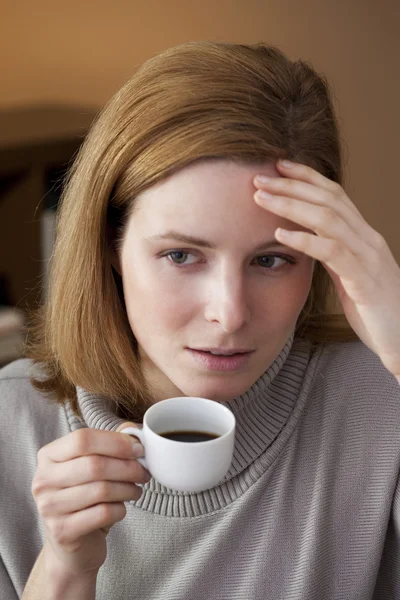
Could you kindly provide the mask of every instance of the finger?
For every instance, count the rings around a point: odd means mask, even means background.
[[[311,184],[318,189],[323,189],[334,196],[334,202],[340,199],[340,204],[346,206],[349,211],[360,218],[364,218],[354,203],[348,196],[340,184],[330,179],[311,167],[300,163],[289,161],[292,166],[289,168],[285,166],[279,161],[276,162],[278,171],[284,175],[284,181],[293,181],[293,179]],[[343,217],[350,222],[352,227],[356,233],[358,229],[357,226],[350,218],[350,214],[342,214]],[[315,203],[315,195],[313,200]],[[280,180],[283,178],[277,178]]]
[[[333,192],[309,183],[300,181],[283,178],[270,178],[268,182],[263,182],[256,176],[254,182],[255,186],[274,196],[272,197],[287,198],[297,200],[301,200],[309,204],[319,206],[326,207],[336,212],[351,228],[354,234],[359,235],[361,225],[366,223],[361,214],[341,188]]]
[[[130,422],[124,422],[123,424],[118,427],[116,431],[119,432],[126,428],[131,427],[138,429],[140,429],[138,425],[136,423]],[[140,444],[140,439],[134,437],[134,434],[128,434],[122,433],[122,435],[127,437],[127,438],[131,440],[131,442],[135,444],[137,440]],[[144,457],[144,448],[143,450],[143,454],[139,455]]]
[[[64,489],[56,490],[50,490],[41,496],[37,504],[40,515],[44,517],[65,515],[88,508],[97,504],[113,502],[123,502],[131,500],[138,500],[141,496],[142,492],[141,488],[132,483],[128,483],[105,481],[97,481]]]
[[[312,184],[319,189],[323,189],[334,194],[335,196],[339,195],[343,202],[360,214],[356,206],[345,193],[341,185],[325,176],[321,173],[307,165],[290,161],[292,165],[290,168],[286,167],[279,161],[276,162],[277,166],[280,173],[291,180],[294,179]]]
[[[120,459],[102,456],[103,455],[90,455],[81,457],[60,463],[50,463],[45,469],[38,471],[33,482],[32,491],[34,496],[38,496],[40,493],[49,488],[66,488],[96,481],[115,481],[131,483],[147,483],[150,479],[150,474],[137,460],[131,459]]]
[[[61,545],[67,545],[76,542],[79,538],[99,529],[107,529],[111,526],[125,517],[126,513],[126,508],[124,503],[103,503],[91,507],[68,515],[47,520],[46,526],[49,531],[56,542]]]
[[[355,235],[348,222],[344,220],[331,208],[312,205],[306,202],[285,197],[275,196],[269,199],[264,197],[258,191],[255,195],[256,203],[275,214],[315,232],[318,236],[339,242],[345,247],[349,248],[353,253],[362,256],[369,256],[371,252],[371,246],[375,249],[375,242],[372,246],[371,238],[376,236],[376,232],[365,222],[365,230],[363,235]],[[362,229],[361,222],[358,229]]]
[[[84,428],[75,431],[61,438],[57,439],[40,449],[38,453],[38,460],[49,460],[53,462],[60,462],[67,461],[82,456],[94,454],[128,459],[133,457],[144,456],[144,448],[142,454],[137,454],[133,449],[133,444],[137,444],[137,438],[133,439],[129,436],[115,432],[99,430],[88,428]]]
[[[283,243],[319,260],[326,268],[336,284],[340,281],[338,288],[339,296],[346,294],[357,304],[361,306],[377,295],[380,289],[385,289],[385,285],[380,285],[380,278],[383,272],[386,278],[386,273],[382,266],[387,264],[386,258],[371,254],[366,257],[355,256],[350,250],[335,240],[323,238],[305,232],[291,231],[290,232],[277,230],[274,235]]]
[[[340,278],[341,282],[346,282],[346,293],[354,294],[361,293],[365,290],[365,282],[369,279],[372,285],[375,281],[374,277],[367,277],[365,272],[361,269],[359,259],[340,243],[332,239],[322,238],[306,232],[292,231],[278,229],[275,233],[278,240],[320,261],[325,266],[327,266]]]
[[[131,422],[127,421],[129,422],[125,422],[118,427],[116,431],[119,432],[124,429],[129,427],[138,428],[139,430],[139,426],[135,423]],[[128,433],[127,435],[129,435]]]

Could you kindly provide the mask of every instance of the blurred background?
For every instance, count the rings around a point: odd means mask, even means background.
[[[27,311],[35,309],[45,298],[47,268],[54,239],[54,218],[65,172],[79,147],[96,113],[133,73],[142,62],[159,51],[186,41],[206,40],[251,43],[262,41],[278,47],[292,59],[303,58],[328,77],[334,89],[336,108],[345,144],[345,190],[370,225],[384,236],[396,259],[400,263],[398,156],[400,133],[399,107],[400,103],[400,2],[396,0],[284,0],[275,3],[270,0],[148,0],[144,2],[133,0],[70,0],[66,2],[38,0],[0,1],[0,365],[20,356]]]

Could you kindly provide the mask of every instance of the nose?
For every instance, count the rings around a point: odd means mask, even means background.
[[[223,330],[228,333],[233,333],[238,331],[250,320],[250,312],[244,279],[242,275],[230,272],[226,269],[224,273],[220,273],[207,288],[208,292],[205,310],[205,317],[208,322],[219,323]]]

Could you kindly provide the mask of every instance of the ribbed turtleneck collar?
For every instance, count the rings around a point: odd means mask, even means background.
[[[178,492],[165,487],[153,479],[143,487],[143,494],[139,501],[131,503],[138,507],[149,511],[171,516],[193,516],[212,511],[227,505],[243,493],[253,483],[258,479],[264,470],[272,447],[290,417],[300,393],[310,358],[310,342],[296,339],[292,333],[279,354],[269,367],[253,385],[243,394],[231,401],[221,403],[232,411],[236,418],[236,431],[233,461],[227,475],[217,487],[197,494]],[[78,402],[86,427],[115,431],[125,420],[118,417],[113,411],[113,404],[109,399],[77,388]],[[72,430],[79,426],[69,409],[69,419]]]

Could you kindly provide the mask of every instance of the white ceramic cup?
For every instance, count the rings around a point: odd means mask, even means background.
[[[199,492],[215,486],[222,480],[228,471],[232,461],[236,421],[232,411],[215,401],[198,397],[177,397],[163,400],[151,406],[146,412],[144,416],[142,429],[129,427],[119,431],[137,437],[145,447],[145,458],[137,459],[159,483],[177,491],[190,492]],[[200,442],[184,442],[168,439],[159,434],[179,431],[195,431],[216,434],[216,438]]]

